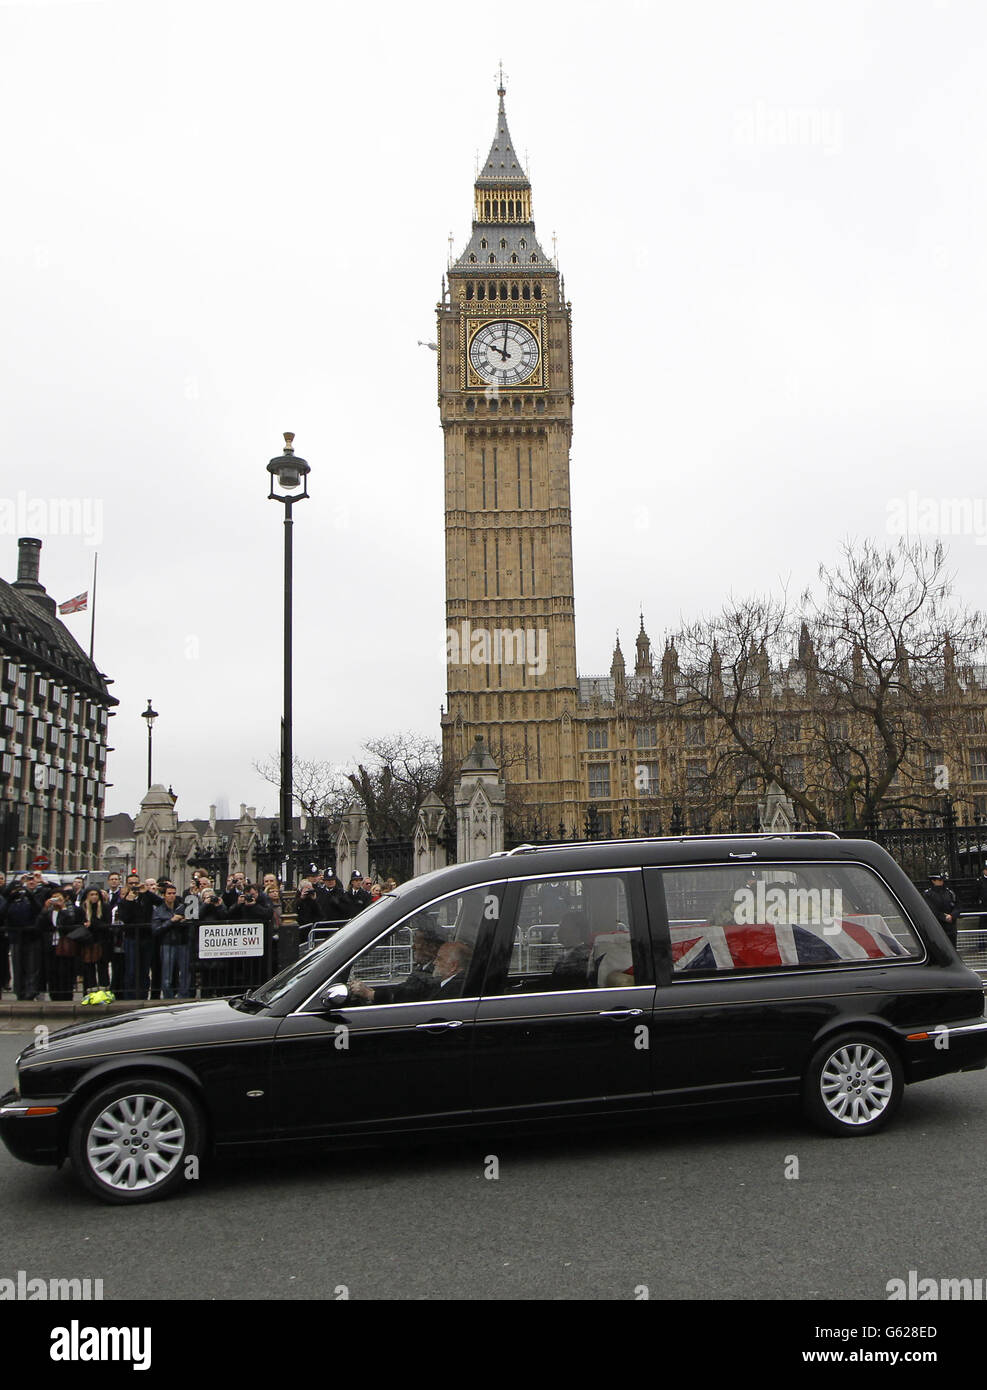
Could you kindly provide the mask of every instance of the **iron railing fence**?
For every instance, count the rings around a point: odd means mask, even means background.
[[[392,878],[399,883],[403,883],[415,876],[414,855],[414,841],[410,838],[393,838],[389,839],[368,839],[368,861],[378,880]]]

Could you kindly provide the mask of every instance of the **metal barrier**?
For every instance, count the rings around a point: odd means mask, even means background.
[[[314,923],[300,942],[299,949],[299,955],[303,955],[320,946],[337,933],[340,928],[347,923],[341,922]]]
[[[558,925],[540,923],[518,931],[512,949],[509,970],[511,974],[548,974],[565,953],[565,946],[554,939]]]
[[[369,983],[386,981],[407,977],[413,969],[412,935],[410,930],[405,928],[386,939],[389,944],[370,947],[352,966],[351,978]]]
[[[969,910],[961,912],[957,928],[957,950],[964,963],[983,977],[987,977],[987,911]],[[977,926],[968,925],[975,917],[978,922]]]

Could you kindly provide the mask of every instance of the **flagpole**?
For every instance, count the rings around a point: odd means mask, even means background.
[[[95,612],[96,610],[96,583],[98,552],[94,552],[94,562],[92,592],[91,619],[90,645],[89,654],[90,660],[93,660],[94,642]]]

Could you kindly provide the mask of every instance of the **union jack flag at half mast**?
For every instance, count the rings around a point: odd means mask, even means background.
[[[60,615],[75,613],[76,612],[86,610],[88,605],[88,591],[86,591],[63,603],[58,606],[58,611]]]

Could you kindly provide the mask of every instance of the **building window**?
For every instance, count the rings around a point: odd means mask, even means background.
[[[696,720],[691,720],[686,723],[685,730],[685,737],[686,745],[690,747],[701,747],[706,745],[706,732],[704,723]]]
[[[610,798],[610,766],[608,762],[598,764],[591,764],[588,769],[588,787],[590,800]]]
[[[606,725],[589,725],[587,731],[587,747],[590,749],[608,749],[608,731]]]
[[[660,782],[659,763],[655,761],[637,763],[634,770],[635,787],[640,796],[654,796],[658,794]]]
[[[692,795],[700,794],[705,788],[707,776],[707,765],[705,759],[692,758],[686,760],[686,786],[687,794]]]
[[[801,730],[800,721],[796,718],[787,718],[780,721],[778,727],[778,734],[781,741],[790,745],[796,745],[800,742]]]
[[[636,748],[649,748],[657,746],[657,732],[655,727],[650,725],[638,726],[636,732]]]
[[[763,784],[763,778],[755,760],[746,756],[741,756],[734,759],[732,765],[736,783],[736,792],[759,792]]]
[[[987,782],[987,747],[979,746],[970,749],[969,754],[970,777],[973,782]],[[937,758],[936,750],[926,755],[931,770],[943,760],[940,752]]]
[[[783,765],[784,776],[790,785],[798,790],[804,790],[805,784],[804,757],[796,755],[785,758]]]

